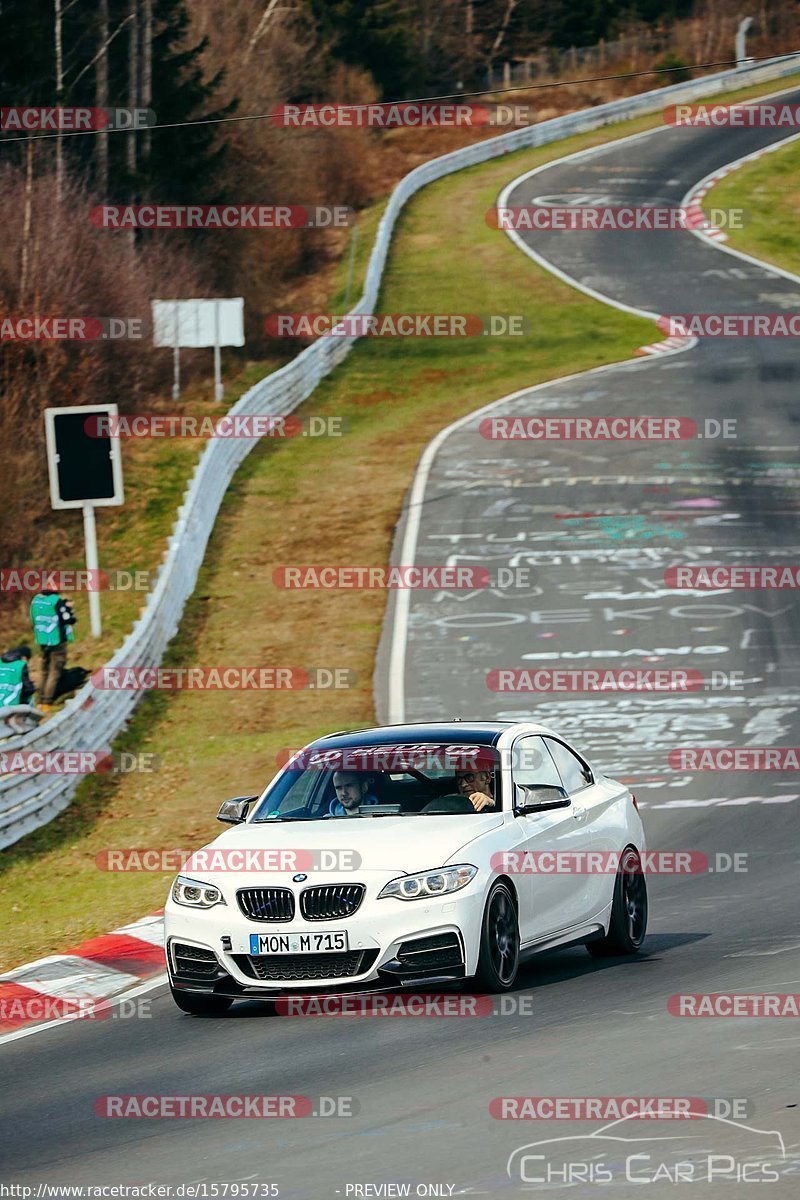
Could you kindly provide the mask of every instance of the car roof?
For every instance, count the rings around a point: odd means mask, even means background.
[[[516,727],[532,732],[544,731],[544,727],[511,721],[478,722],[451,720],[444,722],[422,723],[410,723],[339,732],[324,736],[309,743],[306,748],[333,748],[416,743],[465,743],[476,745],[494,746],[504,734]]]

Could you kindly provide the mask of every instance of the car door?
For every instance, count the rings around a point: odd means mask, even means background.
[[[601,782],[596,782],[590,767],[574,750],[559,739],[547,736],[544,740],[571,801],[573,822],[579,831],[577,841],[582,849],[602,852],[603,865],[601,869],[596,866],[575,878],[579,921],[588,921],[604,908],[613,892],[614,879],[613,860],[610,854],[616,847],[616,839],[612,837],[608,809],[613,790]]]
[[[545,811],[522,814],[515,817],[521,838],[519,848],[527,857],[522,860],[524,868],[532,865],[534,869],[524,869],[515,880],[520,892],[520,932],[523,943],[539,939],[578,923],[584,908],[581,877],[573,873],[553,870],[555,863],[546,852],[586,849],[587,825],[573,816],[573,806],[569,805]],[[563,787],[561,777],[544,739],[539,735],[521,735],[512,746],[512,783],[526,787],[537,786]]]

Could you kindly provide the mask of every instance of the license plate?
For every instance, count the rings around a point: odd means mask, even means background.
[[[348,936],[346,931],[336,931],[299,934],[249,934],[250,955],[260,956],[290,954],[309,954],[348,951]]]

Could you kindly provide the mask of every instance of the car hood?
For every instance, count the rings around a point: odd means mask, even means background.
[[[359,872],[374,870],[408,874],[462,861],[466,850],[472,842],[503,824],[502,813],[463,815],[390,817],[288,822],[283,824],[276,821],[240,825],[225,832],[202,850],[229,850],[298,851],[307,862],[308,853],[323,850],[352,852]],[[192,870],[191,859],[184,869]]]

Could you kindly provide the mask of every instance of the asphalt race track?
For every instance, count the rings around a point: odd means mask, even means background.
[[[630,780],[643,807],[651,849],[695,849],[711,857],[746,853],[746,870],[650,878],[651,922],[647,957],[596,962],[581,948],[542,956],[523,971],[514,1012],[477,1019],[289,1019],[253,1003],[211,1021],[179,1015],[164,987],[150,993],[150,1019],[79,1021],[2,1046],[1,1122],[5,1180],[31,1184],[254,1182],[278,1184],[281,1198],[402,1194],[363,1188],[408,1182],[411,1195],[514,1196],[526,1191],[612,1196],[676,1194],[674,1179],[651,1182],[656,1164],[690,1163],[711,1154],[730,1156],[728,1172],[689,1195],[781,1198],[797,1195],[800,1164],[797,1026],[787,1019],[681,1019],[668,1012],[668,997],[680,993],[800,992],[798,827],[800,791],[795,773],[670,770],[668,752],[681,747],[797,746],[800,646],[796,604],[790,592],[675,593],[662,580],[667,566],[700,562],[750,565],[797,563],[797,399],[800,364],[790,339],[706,339],[682,354],[641,360],[533,389],[461,424],[444,437],[399,535],[415,541],[416,561],[528,568],[526,579],[465,593],[411,592],[402,687],[389,687],[390,622],[378,674],[382,718],[525,717],[532,715],[564,733],[606,770]],[[567,275],[619,302],[656,313],[800,311],[800,282],[730,255],[686,232],[525,234],[529,246]],[[603,197],[602,203],[677,203],[698,180],[728,162],[786,135],[765,129],[662,129],[547,168],[512,188],[508,205],[528,205],[536,197]],[[118,1120],[95,1116],[94,1101],[104,1094],[182,1094],[192,1092],[351,1097],[356,1116],[289,1120]],[[669,416],[735,421],[735,437],[665,442],[489,441],[478,433],[483,417],[516,415]],[[736,1121],[630,1122],[614,1134],[642,1142],[586,1143],[597,1122],[496,1120],[489,1102],[499,1096],[705,1097],[709,1111]],[[717,675],[718,688],[690,693],[544,697],[490,691],[485,676],[499,667],[683,667]],[[583,1178],[531,1186],[542,1161],[508,1156],[538,1139],[573,1137],[569,1158],[587,1166]],[[611,1185],[590,1176],[600,1151],[620,1169]],[[624,1160],[638,1152],[639,1185],[624,1183]],[[765,1161],[781,1175],[776,1182],[757,1182]],[[743,687],[730,687],[730,672],[743,673]]]

